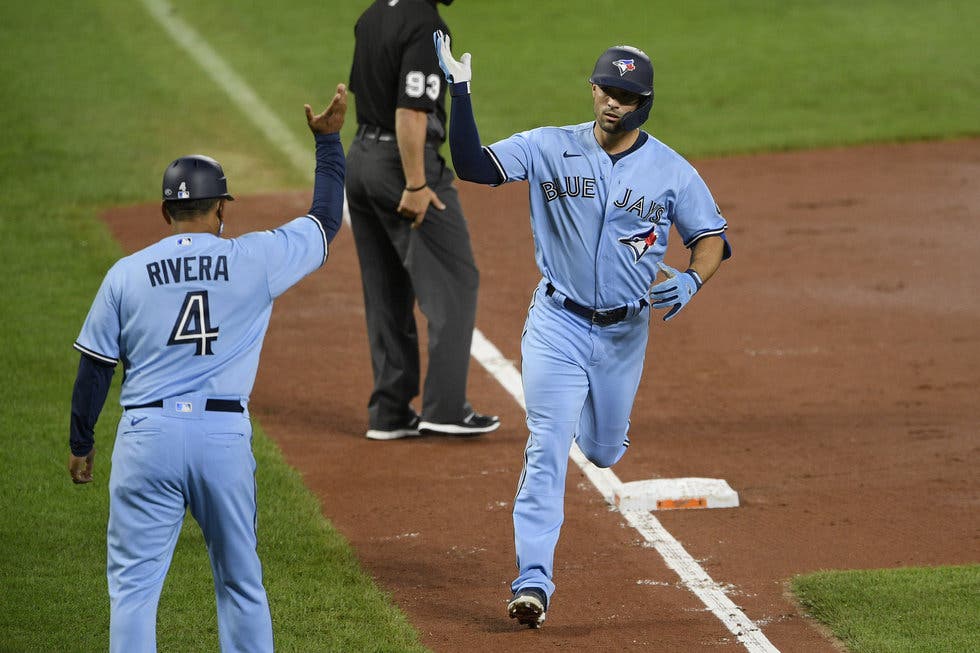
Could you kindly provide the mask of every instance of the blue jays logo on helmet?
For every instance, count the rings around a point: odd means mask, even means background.
[[[624,75],[628,72],[636,70],[636,67],[633,59],[620,59],[612,62],[619,70],[620,76]]]
[[[657,239],[656,226],[655,226],[643,232],[618,239],[619,242],[629,247],[632,251],[634,258],[634,263],[638,263],[644,254],[653,246]]]
[[[607,49],[596,61],[592,74],[589,79],[591,83],[623,89],[644,97],[652,97],[654,72],[652,63],[648,55],[636,47],[625,45],[619,45]]]
[[[629,131],[642,125],[648,117],[652,106],[654,94],[653,84],[654,78],[653,65],[648,55],[636,47],[625,45],[618,45],[607,49],[597,60],[592,74],[589,79],[592,84],[622,89],[641,96],[641,100],[636,109],[626,114],[618,124],[618,131]]]

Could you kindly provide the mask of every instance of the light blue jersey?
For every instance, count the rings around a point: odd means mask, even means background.
[[[574,440],[588,460],[601,467],[613,466],[628,451],[630,414],[641,377],[649,334],[648,296],[667,247],[671,225],[688,248],[706,236],[722,236],[728,226],[698,172],[672,149],[650,135],[641,132],[634,147],[620,155],[609,156],[596,141],[593,122],[564,127],[546,127],[516,134],[485,148],[503,182],[528,180],[536,261],[543,277],[534,295],[521,341],[523,382],[530,435],[525,452],[525,466],[514,502],[513,516],[519,576],[510,584],[513,592],[536,587],[549,599],[554,592],[553,557],[563,519],[563,497],[569,450]],[[580,305],[579,311],[609,310],[618,316],[611,324],[594,323],[569,308],[566,298]]]
[[[687,248],[705,236],[722,234],[728,227],[707,187],[692,165],[666,145],[648,134],[644,144],[615,163],[599,145],[593,133],[594,121],[572,126],[539,128],[513,135],[486,148],[505,181],[529,181],[531,221],[537,265],[543,276],[565,295],[584,305],[600,309],[623,306],[646,296],[667,248],[669,228],[673,225]]]
[[[598,60],[591,78],[594,121],[563,127],[543,127],[519,133],[483,148],[473,115],[468,54],[460,63],[451,56],[448,37],[438,32],[433,35],[441,66],[452,84],[453,100],[449,139],[453,162],[461,179],[491,185],[527,180],[536,262],[543,277],[535,289],[521,336],[522,379],[529,435],[513,507],[514,538],[519,574],[512,582],[508,614],[522,624],[537,628],[543,621],[554,590],[554,555],[564,519],[564,498],[569,452],[574,442],[588,461],[602,468],[614,466],[630,447],[630,415],[643,372],[652,308],[669,308],[665,322],[686,304],[731,253],[724,233],[728,225],[698,172],[676,152],[638,127],[647,119],[653,99],[653,68],[645,52],[630,46],[610,47]],[[661,266],[672,225],[691,254],[691,268],[683,272]],[[654,284],[661,268],[668,278]]]
[[[197,394],[213,398],[236,399],[246,403],[253,387],[262,343],[271,315],[273,299],[325,262],[328,242],[319,221],[302,216],[274,230],[250,233],[231,240],[205,233],[174,234],[117,262],[107,273],[74,346],[78,351],[110,364],[122,361],[125,374],[121,394],[122,406],[140,405],[170,397]]]

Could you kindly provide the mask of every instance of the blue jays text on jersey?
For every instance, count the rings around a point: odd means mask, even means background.
[[[602,309],[629,304],[645,296],[667,249],[670,226],[674,227],[688,248],[705,236],[722,235],[727,227],[706,185],[690,163],[651,135],[636,150],[614,162],[595,140],[592,122],[564,127],[544,127],[517,134],[485,148],[503,181],[527,180],[530,184],[531,224],[534,235],[536,261],[544,277],[567,296],[584,305]]]
[[[546,203],[560,198],[571,197],[596,198],[597,180],[591,177],[566,176],[562,179],[547,180],[540,182],[540,187]],[[656,201],[647,201],[646,197],[642,195],[634,198],[632,188],[627,187],[621,199],[613,201],[614,206],[632,212],[645,221],[660,224],[666,210],[665,206]]]

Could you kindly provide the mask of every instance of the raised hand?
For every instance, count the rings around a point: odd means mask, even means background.
[[[304,105],[308,124],[314,134],[323,134],[339,132],[343,126],[347,107],[347,90],[345,84],[338,84],[335,94],[327,108],[320,114],[314,115],[310,104]]]
[[[451,53],[451,41],[449,35],[437,30],[433,35],[436,50],[440,66],[444,73],[447,80],[451,83],[469,82],[472,78],[471,53],[464,53],[458,62]]]

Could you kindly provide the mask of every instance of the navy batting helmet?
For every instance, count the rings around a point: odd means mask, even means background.
[[[636,109],[625,115],[618,125],[622,131],[630,131],[642,125],[647,119],[651,110],[654,96],[654,72],[652,62],[646,53],[635,47],[624,45],[608,48],[598,59],[589,81],[599,86],[607,86],[622,89],[640,95],[642,99]]]
[[[165,171],[163,179],[163,200],[191,200],[217,198],[233,200],[227,189],[227,181],[221,166],[215,159],[202,155],[190,155],[174,160]]]

